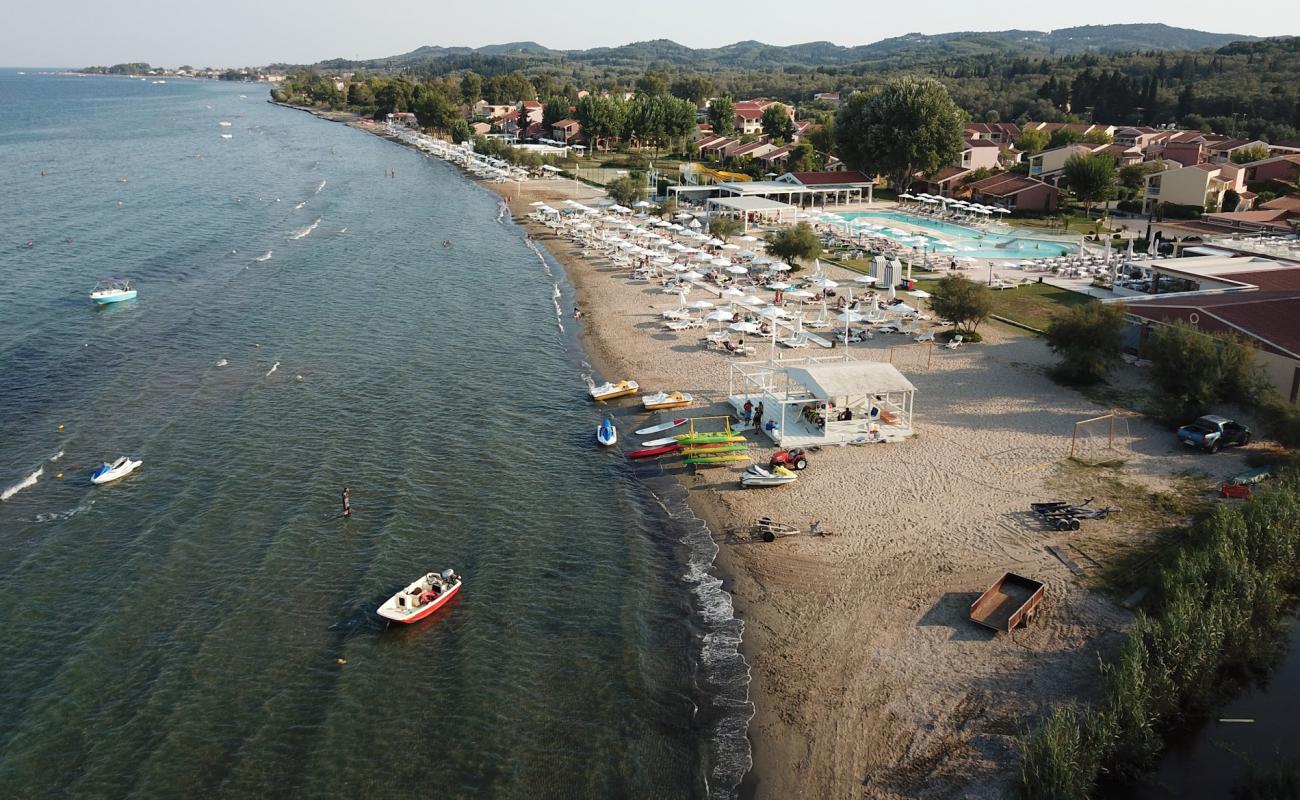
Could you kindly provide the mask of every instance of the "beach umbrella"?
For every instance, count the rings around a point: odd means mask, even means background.
[[[725,243],[721,240],[716,238],[710,238],[706,241],[706,245],[716,247],[720,247]]]
[[[529,203],[530,207],[539,208],[546,205],[546,203],[542,201],[536,201]]]
[[[736,298],[742,298],[746,295],[743,291],[735,287],[729,287],[721,292],[722,296]]]
[[[641,200],[634,204],[636,208],[647,208],[652,207],[653,204],[645,200]]]
[[[745,295],[739,302],[749,305],[759,306],[766,305],[767,301],[755,295]]]
[[[687,307],[696,310],[702,310],[714,308],[716,304],[705,300],[697,300],[688,304]]]
[[[757,242],[758,238],[751,235],[746,235],[741,237],[740,236],[740,241],[749,242]]]
[[[780,272],[784,272],[792,270],[794,268],[791,265],[783,263],[770,264],[770,269],[774,271]]]
[[[776,291],[781,291],[788,290],[792,284],[785,282],[771,282],[765,288]]]
[[[869,285],[876,283],[877,279],[869,275],[862,275],[854,279],[855,282]]]
[[[748,273],[748,269],[745,267],[737,265],[726,266],[725,269],[728,273],[739,275]]]
[[[684,280],[691,281],[698,280],[704,276],[702,274],[694,270],[688,270],[690,271],[684,272],[679,276]]]
[[[739,250],[741,246],[730,243],[722,244],[722,249],[727,250]]]
[[[786,291],[786,296],[800,300],[805,300],[813,298],[815,295],[811,292],[804,290],[792,290],[787,292]]]
[[[890,306],[890,310],[903,313],[904,314],[909,314],[916,313],[916,309],[904,303],[898,303]]]
[[[674,242],[668,246],[669,250],[680,252],[689,249],[685,246],[677,242]]]
[[[697,229],[701,227],[701,224],[698,219],[692,218],[688,226],[693,229]]]
[[[723,268],[731,266],[732,262],[727,259],[723,258],[713,258],[709,263],[715,266]]]
[[[771,319],[775,319],[788,316],[788,313],[783,309],[777,306],[769,306],[758,312],[759,316]]]
[[[662,266],[672,265],[674,262],[670,259],[664,256],[654,258],[652,263]]]
[[[866,320],[866,316],[858,312],[850,310],[846,310],[837,315],[837,319],[846,323],[859,322]]]
[[[701,262],[711,261],[713,257],[709,254],[704,252],[696,252],[692,257],[693,260]]]
[[[824,277],[813,277],[810,282],[824,289],[830,289],[838,287],[839,284],[837,282]]]
[[[910,292],[911,295],[922,299],[926,299],[931,297],[931,294],[923,290],[916,289]]]
[[[727,327],[731,330],[741,333],[758,334],[761,330],[758,324],[751,322],[742,322],[733,323]]]
[[[733,320],[734,314],[730,311],[721,309],[709,313],[705,318],[706,320],[713,321],[729,322]]]
[[[674,219],[681,220],[685,220],[694,218],[692,214],[685,212],[680,212],[674,215]]]

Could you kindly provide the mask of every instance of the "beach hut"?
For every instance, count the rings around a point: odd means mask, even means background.
[[[898,442],[911,436],[915,387],[890,363],[856,360],[844,357],[814,357],[733,364],[730,368],[728,400],[740,414],[746,402],[764,405],[764,434],[782,447],[819,445],[852,442]]]

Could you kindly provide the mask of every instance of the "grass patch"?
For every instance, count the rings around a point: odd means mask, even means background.
[[[1039,330],[1045,329],[1056,316],[1073,307],[1097,301],[1090,296],[1047,284],[1024,284],[1013,289],[992,291],[993,314]],[[938,279],[922,279],[917,282],[917,288],[931,292],[938,283]]]

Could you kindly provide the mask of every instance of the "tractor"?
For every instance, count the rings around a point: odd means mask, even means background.
[[[802,448],[789,448],[776,451],[769,459],[769,469],[774,469],[779,466],[796,471],[803,471],[808,465],[807,455]]]

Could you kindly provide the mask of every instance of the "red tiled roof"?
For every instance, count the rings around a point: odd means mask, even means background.
[[[1149,300],[1129,300],[1127,310],[1138,317],[1166,322],[1189,321],[1191,312],[1198,315],[1197,327],[1203,330],[1223,332],[1234,331],[1253,338],[1264,350],[1300,359],[1300,327],[1294,323],[1300,316],[1300,290],[1294,289],[1278,291],[1244,291],[1219,294],[1165,298],[1154,297]],[[1269,273],[1237,273],[1232,278],[1244,281],[1246,275],[1257,275]],[[1274,273],[1300,272],[1300,268],[1292,270],[1273,270]]]
[[[998,143],[985,139],[967,139],[964,144],[968,147],[999,147]]]
[[[935,173],[923,178],[928,183],[941,183],[974,171],[968,168],[953,167],[945,167]]]
[[[799,183],[806,186],[813,185],[822,185],[856,183],[870,183],[871,179],[861,172],[854,170],[839,172],[796,172],[790,173]]]
[[[1300,196],[1285,196],[1278,197],[1261,205],[1260,208],[1265,209],[1279,209],[1294,212],[1300,212]]]
[[[988,196],[1001,197],[1013,195],[1033,188],[1044,187],[1055,190],[1053,186],[1042,181],[1009,173],[1001,173],[966,185],[972,192]]]

